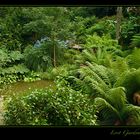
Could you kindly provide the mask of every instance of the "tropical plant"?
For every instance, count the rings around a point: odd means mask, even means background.
[[[11,67],[5,68],[0,68],[0,77],[1,75],[0,81],[0,85],[4,85],[16,82],[24,79],[27,74],[28,76],[29,71],[30,70],[26,68],[25,65],[21,64],[17,65],[15,65]]]
[[[108,65],[110,69],[111,68],[113,72],[116,77],[116,79],[117,79],[123,75],[123,73],[126,73],[130,68],[128,64],[128,62],[126,58],[122,57],[116,57],[116,60],[112,61],[108,61],[110,62],[110,65]]]
[[[3,48],[1,49],[0,50],[0,66],[4,68],[4,67],[13,66],[14,64],[18,64],[22,62],[23,62],[23,55],[19,52],[21,51],[8,51],[7,49]]]
[[[99,36],[95,33],[92,35],[87,35],[87,37],[86,41],[87,41],[85,45],[86,48],[100,48],[98,47],[108,49],[114,47],[119,48],[119,46],[117,40],[112,39],[110,35],[109,34],[105,34],[102,36],[101,37]]]
[[[121,39],[122,45],[124,45],[124,47],[128,49],[129,44],[130,45],[132,37],[140,32],[139,17],[135,16],[129,16],[129,17],[125,19],[124,18],[122,22]]]
[[[7,62],[11,61],[9,59],[8,53],[6,49],[0,49],[0,67],[6,66]]]
[[[138,81],[134,81],[137,75],[137,79],[139,79],[137,71],[134,79],[134,74],[130,74],[133,75],[128,81],[125,75],[128,70],[130,69],[126,69],[118,70],[118,74],[115,73],[116,71],[110,68],[110,69],[105,67],[105,66],[95,64],[97,63],[92,63],[86,62],[86,66],[81,68],[78,70],[79,74],[79,76],[70,76],[66,78],[66,80],[61,79],[61,83],[60,81],[59,84],[67,85],[70,83],[74,83],[69,85],[75,90],[80,91],[83,93],[90,94],[91,98],[95,99],[95,103],[97,107],[96,109],[100,112],[98,113],[97,114],[98,118],[101,125],[133,125],[137,123],[139,124],[138,122],[139,118],[140,108],[131,104],[130,99],[133,99],[132,95],[131,97],[129,96],[132,91],[127,91],[132,88],[138,91]],[[135,85],[135,88],[134,86],[135,84],[137,84],[137,90]],[[127,77],[129,77],[129,74],[127,72]],[[129,113],[129,111],[135,113]],[[124,68],[127,67],[128,66],[124,66]],[[134,83],[131,85],[129,84]],[[122,84],[117,84],[120,83]]]
[[[115,18],[114,16],[112,17],[105,17],[101,19],[100,19],[95,23],[97,24],[95,24],[90,27],[86,29],[86,33],[90,35],[95,34],[93,33],[97,33],[97,35],[102,36],[104,34],[110,34],[113,39],[115,39],[115,21],[116,23]]]
[[[57,66],[60,64],[63,59],[63,50],[64,50],[63,46],[59,46],[64,44],[61,43],[60,45],[60,42],[57,40],[53,40],[49,39],[45,41],[44,40],[41,44],[40,42],[40,45],[36,47],[37,46],[32,47],[30,46],[29,48],[25,49],[24,56],[25,54],[25,65],[31,70],[37,71],[41,71],[43,72],[50,68],[50,67]],[[55,44],[55,60],[56,58],[57,62],[55,62],[56,65],[54,65],[54,49],[53,47]]]
[[[126,93],[127,99],[129,103],[134,104],[133,99],[133,94],[138,91],[140,90],[140,79],[139,81],[140,77],[140,69],[137,69],[137,70],[133,68],[134,69],[131,69],[127,71],[120,76],[114,86],[117,87],[117,86],[121,86],[125,87],[127,91]]]
[[[95,102],[97,109],[99,111],[98,118],[101,126],[102,125],[139,125],[140,123],[140,107],[132,105],[127,103],[127,99],[125,93],[124,88],[120,87],[116,88],[111,89],[109,93],[105,94],[105,96],[104,98],[100,97],[95,98]]]
[[[140,54],[140,49],[139,48],[135,48],[131,51],[133,52],[127,56],[126,59],[126,60],[128,64],[131,68],[136,68],[137,70],[140,66],[140,62],[139,64],[140,60],[140,56],[139,58]]]
[[[133,48],[135,47],[140,48],[140,34],[137,34],[133,36],[132,41],[130,47],[134,47]]]
[[[45,49],[41,47],[39,48],[30,47],[26,49],[25,50],[24,54],[25,58],[24,56],[25,60],[25,64],[30,70],[39,71],[46,71],[47,68],[52,66],[52,61],[50,55],[52,55],[48,52],[44,50]]]

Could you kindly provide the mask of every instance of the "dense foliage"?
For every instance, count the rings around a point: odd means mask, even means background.
[[[56,81],[57,89],[49,89],[35,90],[22,95],[16,95],[13,97],[7,97],[5,104],[5,124],[16,125],[25,125],[29,124],[34,125],[104,125],[140,125],[140,119],[140,56],[140,24],[139,7],[122,7],[122,12],[120,17],[117,17],[117,7],[1,7],[0,10],[0,90],[8,84],[19,81],[32,82],[43,79],[44,80],[52,80]],[[119,38],[117,37],[117,33],[119,33]],[[120,24],[118,18],[120,18]]]
[[[60,126],[69,125],[95,125],[96,123],[95,107],[93,103],[88,101],[89,100],[88,96],[75,91],[68,87],[67,88],[59,87],[55,92],[49,89],[45,90],[36,90],[30,93],[29,93],[25,96],[20,96],[8,99],[6,107],[8,111],[5,112],[5,118],[6,124],[11,125],[62,125]]]

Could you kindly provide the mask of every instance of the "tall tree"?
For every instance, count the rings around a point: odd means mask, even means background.
[[[41,50],[43,53],[42,57],[47,54],[47,55],[51,61],[53,66],[55,67],[59,65],[60,61],[63,51],[62,52],[63,45],[59,45],[62,44],[67,40],[69,40],[70,36],[71,36],[72,32],[69,31],[70,22],[68,17],[69,13],[65,7],[51,7],[39,8],[37,7],[30,9],[26,8],[25,10],[27,11],[24,11],[34,18],[27,23],[25,25],[24,23],[22,35],[26,38],[24,39],[28,44],[28,42],[33,45],[34,44],[38,41],[45,39],[46,41],[40,46],[44,47],[41,49],[44,49],[44,52]],[[45,56],[44,56],[45,58],[47,57]]]
[[[117,17],[116,30],[116,38],[119,42],[120,37],[121,27],[121,20],[123,16],[122,11],[122,7],[117,7]]]

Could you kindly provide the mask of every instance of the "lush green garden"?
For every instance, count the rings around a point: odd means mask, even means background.
[[[3,103],[3,110],[2,110],[4,125],[52,125],[56,126],[85,125],[133,125],[140,125],[140,39],[140,7],[122,7],[121,11],[116,7],[0,7],[0,96],[4,96]],[[27,89],[26,84],[32,84],[33,88],[30,90],[22,90]],[[12,92],[7,92],[12,85]],[[23,86],[23,88],[16,88],[17,85]],[[44,81],[52,83],[50,84],[45,84]],[[41,82],[38,86],[36,82]]]

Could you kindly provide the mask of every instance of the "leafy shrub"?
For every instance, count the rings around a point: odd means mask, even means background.
[[[19,52],[21,51],[9,51],[3,48],[3,49],[0,50],[0,78],[1,76],[0,81],[0,85],[1,85],[5,84],[4,85],[18,81],[18,80],[22,80],[24,76],[25,75],[30,71],[22,64],[21,63],[23,59],[23,55]]]
[[[118,48],[119,46],[117,40],[112,39],[110,35],[108,34],[103,34],[103,36],[102,37],[98,36],[95,32],[93,35],[89,35],[87,36],[87,40],[85,41],[87,41],[85,45],[87,48],[105,48],[106,49],[114,47]]]
[[[91,34],[96,33],[100,36],[102,36],[104,34],[108,34],[108,32],[111,36],[111,37],[115,38],[115,23],[116,25],[115,21],[115,17],[105,17],[105,18],[98,20],[98,22],[86,30],[87,32],[87,34]]]
[[[51,70],[50,70],[46,72],[41,72],[40,74],[40,78],[44,80],[51,80],[55,78],[51,73]]]
[[[61,75],[65,76],[63,75],[68,75],[68,73],[72,70],[76,69],[77,66],[76,65],[72,65],[67,64],[57,67],[49,69],[47,72],[41,72],[40,75],[41,80],[42,79],[54,80],[58,77],[57,76]]]
[[[23,56],[19,51],[15,51],[7,52],[9,51],[5,49],[1,49],[0,52],[0,65],[1,67],[12,66],[15,64],[17,63],[15,62],[21,62],[23,58]]]
[[[6,124],[11,125],[96,125],[96,122],[95,107],[91,101],[89,100],[88,96],[75,91],[68,87],[59,88],[55,91],[49,90],[51,89],[43,90],[36,90],[23,96],[18,96],[10,98],[9,97],[5,103],[5,114],[4,116]]]
[[[0,49],[0,66],[3,67],[1,66],[6,66],[7,62],[11,60],[9,60],[8,54],[6,49]]]
[[[121,40],[125,46],[129,46],[131,42],[132,37],[137,34],[138,34],[140,30],[139,19],[138,17],[133,16],[129,16],[128,18],[123,20],[122,23],[121,38]]]
[[[23,80],[25,81],[23,82],[31,82],[39,80],[41,80],[40,75],[37,73],[32,71],[28,73],[29,74],[25,76]]]
[[[78,60],[80,60],[81,61],[82,60],[81,52],[78,51],[73,49],[70,49],[68,50],[64,53],[64,59],[66,60],[64,62],[65,62],[65,64],[75,64],[77,60],[77,58],[79,58]],[[79,57],[80,57],[80,58]]]
[[[23,80],[25,76],[29,73],[29,69],[28,69],[22,64],[18,64],[20,65],[13,65],[12,67],[4,68],[0,68],[0,77],[1,75],[0,81],[0,85],[3,85],[4,83],[4,85],[16,82],[16,81]]]
[[[91,95],[92,99],[95,99],[95,104],[96,106],[98,123],[101,125],[122,125],[131,124],[129,125],[139,124],[139,118],[140,110],[137,106],[131,105],[127,102],[127,87],[123,85],[119,85],[115,84],[118,79],[119,81],[119,77],[116,76],[118,76],[122,77],[121,71],[125,73],[126,71],[125,66],[119,71],[118,69],[117,73],[119,74],[115,74],[115,68],[113,72],[113,70],[97,64],[95,63],[91,64],[93,63],[86,62],[87,66],[83,67],[78,70],[79,75],[74,74],[69,73],[67,76],[60,75],[58,78],[58,85],[61,87],[67,86],[68,88],[69,84],[71,86],[73,90],[80,92],[87,95]],[[115,67],[120,64],[119,60]],[[132,122],[128,121],[131,118],[133,118]],[[128,83],[128,80],[123,83]],[[135,83],[132,85],[133,86],[129,85],[131,87],[133,87]],[[119,122],[119,124],[116,123]]]
[[[49,38],[48,39],[44,41],[37,46],[35,45],[34,47],[30,46],[29,47],[25,49],[24,53],[25,59],[25,65],[31,70],[35,71],[39,71],[44,72],[51,67],[55,66],[54,64],[54,60],[56,62],[56,66],[57,66],[60,64],[63,59],[63,45],[65,44],[61,42],[64,42],[59,40],[55,39],[57,40],[53,40]],[[55,59],[54,57],[55,55]]]
[[[109,56],[110,61],[111,60],[115,60],[117,56],[123,57],[121,56],[123,56],[123,52],[121,50],[119,45],[118,44],[117,40],[113,40],[109,34],[104,35],[101,37],[96,34],[92,35],[88,35],[87,38],[85,46],[86,50],[83,51],[83,55],[85,58],[87,60],[91,62],[95,62],[95,63],[104,65],[108,65],[107,61],[110,62],[107,60]]]
[[[31,70],[38,71],[46,71],[47,67],[53,66],[52,65],[52,64],[50,56],[48,56],[47,52],[44,52],[46,51],[42,48],[37,48],[29,47],[25,49],[24,56],[25,60],[25,64],[27,67],[28,68]]]
[[[23,54],[20,53],[20,51],[11,51],[9,55],[11,59],[13,62],[22,60],[23,58]]]

